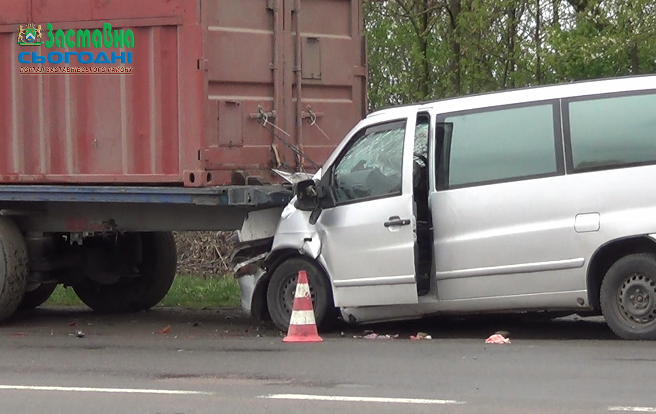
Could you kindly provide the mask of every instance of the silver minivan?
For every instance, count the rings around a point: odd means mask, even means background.
[[[263,253],[237,266],[244,310],[258,317],[269,317],[283,331],[289,324],[298,270],[307,270],[317,324],[326,327],[340,313],[345,322],[358,323],[412,319],[435,314],[554,311],[603,315],[611,329],[624,339],[656,339],[656,76],[650,75],[546,86],[464,97],[381,110],[366,116],[344,139],[314,178],[296,183],[295,196],[280,216],[275,234]]]

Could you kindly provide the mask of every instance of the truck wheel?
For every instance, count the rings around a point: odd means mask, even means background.
[[[624,339],[633,340],[656,340],[656,255],[644,253],[625,256],[612,265],[604,277],[601,288],[600,299],[601,309],[608,325],[615,334]]]
[[[30,310],[38,307],[48,300],[58,285],[55,283],[42,283],[35,289],[31,291],[26,291],[20,304],[17,310]]]
[[[323,271],[314,263],[303,258],[293,258],[285,261],[276,268],[272,275],[267,288],[267,305],[270,316],[276,327],[283,331],[288,329],[294,301],[298,271],[303,270],[307,271],[308,280],[317,327],[321,330],[327,330],[334,319],[334,311],[331,291],[328,280]]]
[[[28,281],[29,274],[28,261],[28,253],[26,244],[23,236],[16,224],[6,217],[0,217],[0,321],[4,320],[13,314],[17,309],[23,297]]]
[[[167,294],[173,282],[176,273],[177,261],[177,253],[173,232],[150,232],[148,233],[140,233],[141,238],[142,258],[141,263],[137,266],[139,271],[139,277],[126,277],[111,285],[104,285],[88,279],[81,283],[74,286],[74,290],[82,302],[97,312],[106,313],[126,313],[147,310],[158,304]]]

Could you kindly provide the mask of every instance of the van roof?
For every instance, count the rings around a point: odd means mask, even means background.
[[[572,97],[636,90],[656,89],[656,74],[634,75],[572,82],[546,85],[532,86],[514,89],[466,95],[436,100],[392,106],[379,109],[368,114],[367,118],[390,113],[403,108],[411,108],[424,109],[436,108],[447,111],[454,111],[500,105]]]

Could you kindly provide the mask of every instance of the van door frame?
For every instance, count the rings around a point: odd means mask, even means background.
[[[369,275],[365,272],[355,272],[348,269],[348,277],[343,277],[344,267],[341,272],[335,261],[343,259],[330,256],[331,244],[339,234],[334,231],[340,227],[334,227],[332,233],[328,225],[336,220],[349,218],[338,211],[351,207],[361,208],[364,203],[374,203],[379,208],[385,208],[387,203],[383,203],[384,199],[379,197],[368,201],[351,202],[323,209],[317,222],[316,227],[321,239],[322,250],[320,258],[330,277],[333,288],[333,296],[336,307],[352,307],[414,304],[418,302],[413,238],[415,234],[416,222],[413,212],[412,164],[416,121],[418,112],[415,107],[402,111],[395,111],[388,116],[374,118],[369,122],[361,124],[359,129],[351,135],[347,143],[340,148],[339,154],[334,157],[327,168],[325,174],[331,175],[344,154],[351,146],[353,139],[359,139],[360,132],[368,128],[378,125],[388,124],[402,119],[406,121],[404,136],[401,193],[394,198],[402,202],[404,211],[398,212],[393,209],[386,213],[380,223],[380,229],[391,233],[400,232],[404,234],[403,261],[408,261],[403,266],[403,275]],[[386,221],[392,221],[393,216],[398,216],[401,221],[410,220],[409,226],[387,226]],[[331,185],[331,180],[325,181]]]

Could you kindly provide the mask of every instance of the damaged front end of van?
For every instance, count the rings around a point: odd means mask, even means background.
[[[307,202],[303,198],[299,201],[299,187],[303,193],[313,181],[306,176],[294,177],[294,197],[282,211],[255,212],[247,218],[239,234],[240,239],[232,253],[230,260],[234,276],[237,280],[241,291],[241,307],[248,315],[260,320],[268,319],[267,304],[267,284],[273,269],[285,259],[295,256],[303,256],[317,261],[321,253],[321,243],[312,219],[313,211],[308,211]]]

